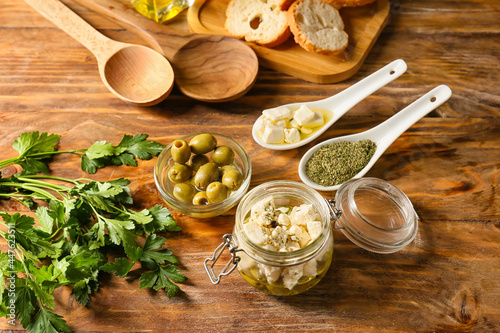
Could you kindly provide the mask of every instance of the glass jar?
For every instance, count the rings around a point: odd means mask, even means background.
[[[213,283],[219,283],[221,276],[230,274],[236,266],[240,274],[246,281],[256,288],[267,293],[280,296],[298,294],[307,290],[314,286],[323,278],[331,264],[333,251],[333,236],[330,224],[330,215],[327,203],[318,192],[301,183],[290,181],[273,181],[261,185],[255,188],[243,197],[236,211],[236,219],[233,234],[224,236],[224,241],[215,252],[214,257],[205,260],[205,266]],[[259,201],[268,196],[272,196],[277,206],[299,206],[303,204],[310,204],[319,217],[322,230],[317,238],[304,247],[293,251],[281,252],[267,249],[253,242],[244,231],[243,225],[250,215],[252,207]],[[225,267],[220,275],[216,278],[213,267],[218,258],[226,248],[232,253],[232,259]],[[212,260],[212,265],[207,265]]]
[[[132,6],[141,14],[159,23],[163,23],[175,17],[181,12],[190,6],[194,0],[131,0]]]
[[[255,188],[243,197],[237,209],[233,234],[223,235],[223,242],[215,251],[213,256],[205,260],[205,268],[212,282],[218,285],[222,276],[226,276],[237,268],[244,279],[256,288],[273,295],[295,295],[312,288],[323,278],[331,264],[333,255],[333,235],[330,221],[334,222],[333,228],[341,230],[346,237],[362,248],[377,253],[392,253],[400,250],[410,243],[416,236],[418,227],[418,217],[409,199],[401,190],[387,182],[376,178],[353,179],[343,184],[336,193],[335,200],[324,199],[318,192],[301,183],[290,181],[274,181],[263,184]],[[253,205],[268,196],[274,197],[278,205],[296,206],[304,203],[311,204],[320,217],[322,228],[321,236],[304,247],[290,252],[270,251],[252,242],[243,230],[243,225],[248,218]],[[227,262],[217,276],[213,267],[226,249],[231,255],[231,260]],[[297,283],[290,284],[290,274],[298,274]]]

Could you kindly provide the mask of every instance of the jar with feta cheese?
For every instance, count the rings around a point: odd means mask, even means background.
[[[273,181],[258,186],[244,196],[237,208],[235,226],[232,234],[224,236],[224,241],[214,253],[214,258],[210,258],[204,262],[212,282],[218,283],[221,277],[231,273],[236,267],[243,278],[254,287],[269,294],[281,296],[299,294],[315,286],[325,275],[332,261],[333,251],[333,235],[330,223],[330,212],[327,202],[318,192],[301,183],[290,181]],[[218,276],[214,276],[213,265],[208,266],[209,259],[214,260],[227,248],[232,254],[232,259]]]

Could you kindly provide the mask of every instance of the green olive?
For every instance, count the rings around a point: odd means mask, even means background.
[[[219,175],[219,171],[217,166],[214,162],[210,162],[201,166],[196,173],[194,177],[194,182],[196,187],[201,190],[206,190],[208,185],[213,182],[217,180]]]
[[[179,183],[181,184],[176,184],[174,188],[173,189],[173,193],[174,197],[181,201],[185,203],[192,203],[193,198],[195,195],[197,191],[196,191],[195,187],[187,183]]]
[[[229,189],[233,191],[237,190],[241,185],[243,181],[243,176],[238,170],[234,169],[235,170],[230,170],[223,173],[222,179],[222,183]]]
[[[209,158],[206,155],[200,154],[196,155],[193,155],[190,162],[191,166],[195,172],[203,165],[209,162]]]
[[[212,156],[212,161],[216,163],[217,165],[222,166],[231,164],[234,160],[235,154],[232,148],[231,148],[227,146],[220,146],[215,149],[215,150]]]
[[[201,134],[197,135],[190,140],[189,145],[191,149],[191,151],[195,154],[205,154],[215,149],[217,145],[217,141],[215,137],[213,135],[206,133]]]
[[[194,197],[193,198],[192,203],[195,205],[207,205],[210,203],[208,199],[206,191],[203,191],[196,193]]]
[[[225,165],[221,167],[221,170],[223,174],[229,171],[234,170],[239,172],[239,169],[233,164],[228,164],[230,165]]]
[[[176,163],[183,164],[187,162],[191,156],[191,150],[188,144],[185,140],[175,140],[172,145],[171,150],[171,154],[172,158]]]
[[[206,192],[208,198],[210,202],[215,203],[219,202],[227,198],[228,196],[228,190],[226,186],[220,182],[213,182],[208,185]]]
[[[177,183],[181,183],[186,181],[191,178],[192,174],[192,170],[191,167],[184,164],[174,164],[169,168],[168,173],[168,177],[172,182]]]

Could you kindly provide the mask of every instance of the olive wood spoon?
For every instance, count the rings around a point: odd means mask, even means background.
[[[173,70],[167,59],[157,52],[145,46],[123,43],[112,40],[98,32],[85,21],[58,0],[24,0],[28,4],[49,20],[89,49],[97,57],[99,72],[102,80],[109,90],[124,101],[144,106],[157,104],[168,96],[173,86]]]
[[[175,75],[175,81],[180,91],[187,96],[197,100],[208,102],[223,102],[233,100],[242,96],[249,91],[255,82],[258,70],[258,60],[254,51],[243,42],[231,37],[220,35],[196,34],[180,32],[165,25],[157,23],[143,16],[130,7],[116,0],[73,0],[78,3],[113,20],[145,40],[152,47],[158,50],[158,45],[160,45],[164,55],[172,64]]]
[[[313,134],[306,138],[294,143],[282,143],[276,144],[264,142],[258,133],[256,121],[252,129],[252,134],[255,141],[260,145],[265,148],[276,150],[287,150],[300,147],[314,140],[322,134],[342,116],[357,104],[377,90],[386,85],[404,73],[407,69],[407,65],[401,58],[392,62],[358,82],[337,94],[327,98],[320,100],[309,102],[287,104],[282,106],[292,109],[297,109],[302,105],[306,105],[310,108],[317,108],[332,111],[332,118]]]
[[[310,180],[306,173],[306,165],[312,155],[322,147],[326,145],[337,143],[342,141],[355,142],[366,139],[370,140],[376,144],[376,151],[366,166],[351,179],[363,177],[392,143],[409,128],[427,114],[438,107],[449,99],[452,94],[451,89],[445,85],[440,85],[427,93],[384,122],[369,130],[359,133],[330,139],[316,145],[307,151],[302,158],[299,164],[298,170],[301,180],[307,185],[321,191],[333,191],[338,189],[342,184],[331,186],[321,186]]]

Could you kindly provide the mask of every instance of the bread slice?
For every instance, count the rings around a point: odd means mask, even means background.
[[[286,41],[291,34],[288,24],[287,17],[287,11],[281,10],[290,5],[290,0],[231,0],[227,7],[226,14],[225,29],[234,37],[244,39],[249,42],[255,42],[267,47],[274,47]]]
[[[309,51],[327,55],[333,55],[341,53],[348,46],[348,36],[344,30],[344,23],[337,9],[334,7],[320,0],[298,0],[291,5],[288,11],[288,21],[295,40],[300,46]]]
[[[345,7],[354,7],[363,6],[374,2],[377,0],[322,0],[324,1],[339,9]]]

